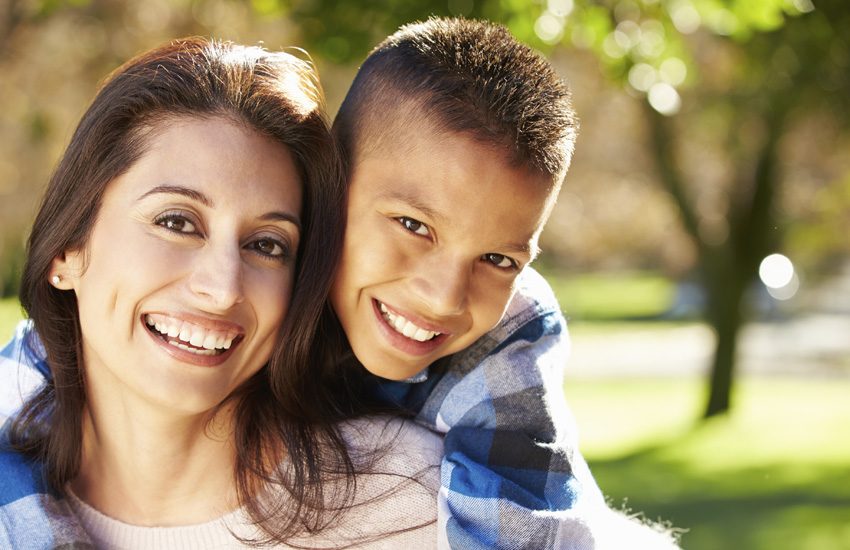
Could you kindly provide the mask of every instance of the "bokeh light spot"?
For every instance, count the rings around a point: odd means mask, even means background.
[[[759,268],[759,274],[760,278],[765,285],[770,288],[782,288],[792,281],[794,274],[794,268],[792,263],[789,258],[781,254],[771,254],[763,259]]]
[[[681,99],[677,91],[671,85],[664,82],[660,82],[651,86],[648,93],[648,101],[653,108],[660,113],[667,116],[671,116],[677,113],[681,107]]]

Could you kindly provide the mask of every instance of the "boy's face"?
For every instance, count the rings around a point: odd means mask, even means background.
[[[502,151],[462,134],[430,132],[408,126],[355,160],[349,189],[348,220],[341,266],[331,292],[332,303],[358,360],[373,374],[396,381],[413,376],[438,359],[466,348],[499,322],[512,295],[517,274],[536,254],[538,238],[545,221],[551,186],[544,176],[530,174],[525,167],[510,166]]]

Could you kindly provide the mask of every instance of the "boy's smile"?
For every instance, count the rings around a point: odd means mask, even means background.
[[[383,140],[362,157],[355,159],[349,190],[348,220],[342,262],[330,298],[356,356],[371,373],[390,379],[404,379],[413,376],[438,359],[464,349],[498,323],[512,295],[516,276],[535,256],[537,241],[548,210],[551,186],[548,178],[507,163],[506,152],[462,134],[405,127],[393,132],[393,140]]]

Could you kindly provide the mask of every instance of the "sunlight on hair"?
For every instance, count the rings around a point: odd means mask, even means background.
[[[319,106],[323,106],[323,99],[320,82],[315,68],[306,51],[296,47],[289,48],[290,50],[307,57],[306,60],[286,52],[269,52],[263,48],[252,46],[233,45],[231,49],[222,54],[222,60],[228,63],[241,64],[245,57],[250,57],[253,61],[265,57],[278,66],[280,73],[278,77],[279,88],[284,91],[287,97],[297,112],[302,115],[306,115],[316,110]]]
[[[664,82],[660,82],[652,85],[648,92],[648,100],[650,104],[655,110],[664,115],[669,116],[675,115],[681,109],[681,99],[677,91],[671,85]]]
[[[292,65],[292,70],[287,71],[281,80],[281,86],[286,92],[301,114],[307,114],[316,110],[323,102],[320,82],[312,61],[302,60],[288,53],[278,52],[274,56]]]

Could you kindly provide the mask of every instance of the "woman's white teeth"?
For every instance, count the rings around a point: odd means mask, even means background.
[[[380,302],[380,308],[383,317],[391,327],[392,327],[398,332],[409,338],[422,342],[429,340],[442,333],[439,332],[424,330],[402,316],[390,312],[384,304]]]
[[[203,347],[206,349],[215,349],[218,338],[213,333],[209,333],[206,337],[203,342]]]
[[[203,355],[213,355],[219,352],[230,348],[237,334],[211,330],[192,325],[188,323],[173,319],[164,319],[158,320],[150,315],[146,315],[145,322],[165,337],[168,343],[184,350]]]

